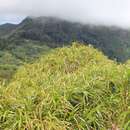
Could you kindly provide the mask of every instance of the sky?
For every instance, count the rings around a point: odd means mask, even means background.
[[[0,0],[0,24],[2,24],[7,22],[18,23],[27,16],[53,16],[77,22],[83,22],[83,23],[107,25],[114,25],[127,28],[130,27],[130,0]]]

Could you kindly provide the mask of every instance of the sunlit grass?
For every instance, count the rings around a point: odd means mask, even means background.
[[[65,47],[60,49],[56,49],[49,54],[36,61],[36,63],[26,65],[20,68],[15,75],[12,80],[10,84],[6,87],[1,84],[0,91],[0,130],[106,130],[115,126],[119,128],[124,128],[125,130],[130,129],[130,95],[129,97],[130,89],[130,75],[129,62],[123,65],[107,59],[103,54],[92,47],[88,47],[74,43],[72,47]]]

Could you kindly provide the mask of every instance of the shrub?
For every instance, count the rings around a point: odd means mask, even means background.
[[[20,68],[15,75],[9,85],[0,91],[0,129],[9,130],[75,130],[106,130],[115,126],[115,127],[129,129],[130,125],[130,115],[129,76],[130,77],[128,64],[122,65],[110,60],[100,52],[92,47],[80,45],[74,43],[72,47],[67,47],[55,49],[45,56],[42,57],[33,64],[28,64]]]

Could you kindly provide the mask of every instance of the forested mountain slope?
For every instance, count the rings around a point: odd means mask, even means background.
[[[49,48],[61,47],[67,45],[71,45],[72,40],[73,41],[79,41],[85,44],[90,44],[102,51],[103,51],[105,55],[112,59],[116,59],[118,61],[124,61],[130,58],[130,31],[116,27],[108,27],[102,26],[86,25],[84,24],[71,22],[57,18],[51,17],[27,17],[27,18],[23,20],[20,24],[16,25],[10,24],[1,25],[0,28],[0,69],[2,72],[2,76],[4,72],[5,77],[10,77],[9,71],[13,72],[12,68],[16,68],[20,65],[26,62],[29,62],[36,58],[42,53],[46,52],[51,49]],[[5,64],[7,65],[5,68]],[[7,59],[9,60],[4,60]]]
[[[63,46],[64,45],[69,44],[73,41],[78,41],[82,42],[86,44],[88,43],[93,45],[101,50],[107,55],[111,58],[115,58],[119,61],[123,61],[129,58],[130,56],[130,31],[116,27],[109,27],[101,26],[87,25],[79,23],[75,23],[60,19],[52,17],[27,17],[26,19],[22,21],[15,30],[11,32],[8,39],[11,40],[15,40],[19,41],[20,39],[24,39],[33,40],[45,43],[51,47]]]
[[[8,23],[5,24],[1,25],[0,26],[0,37],[4,36],[5,37],[7,35],[17,27],[17,25]]]

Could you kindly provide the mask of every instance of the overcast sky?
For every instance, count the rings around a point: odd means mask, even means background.
[[[125,27],[130,27],[130,0],[0,0],[0,23],[9,22],[17,23],[27,16],[55,16],[66,19],[70,20],[83,22],[85,23],[100,24],[111,25],[115,25]]]

